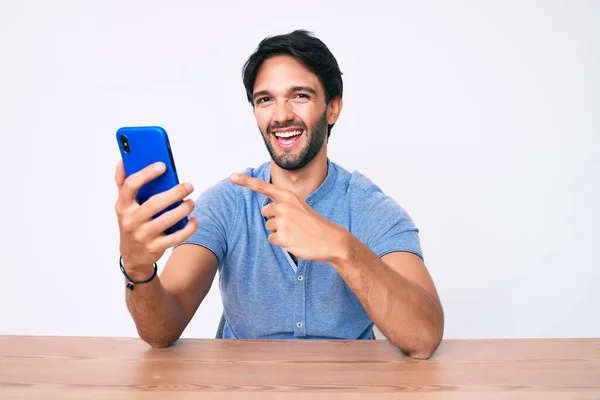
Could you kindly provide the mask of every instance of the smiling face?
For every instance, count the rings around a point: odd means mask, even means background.
[[[327,108],[324,89],[317,76],[292,56],[275,56],[264,61],[257,74],[254,86],[253,97],[254,113],[265,143],[273,161],[282,169],[297,170],[307,165],[323,148],[327,135],[328,125],[336,121],[339,99],[333,101]]]

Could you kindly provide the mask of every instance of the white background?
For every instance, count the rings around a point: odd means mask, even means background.
[[[401,2],[303,2],[95,1],[4,1],[0,3],[0,101],[1,167],[0,334],[136,336],[135,328],[124,304],[124,281],[118,266],[118,234],[113,205],[117,195],[112,175],[119,155],[114,131],[126,125],[162,125],[169,133],[181,180],[193,182],[198,193],[233,172],[257,165],[269,159],[241,84],[241,66],[263,37],[305,27],[324,40],[336,56],[344,73],[345,107],[330,139],[330,158],[347,169],[362,171],[405,208],[420,229],[427,264],[439,290],[446,313],[446,338],[574,337],[600,336],[600,3],[595,1]],[[183,336],[213,338],[222,307],[216,282]]]

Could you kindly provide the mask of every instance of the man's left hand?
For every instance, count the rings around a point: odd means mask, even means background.
[[[233,174],[230,178],[231,182],[264,195],[274,201],[262,208],[261,214],[268,219],[266,223],[266,229],[272,233],[268,237],[269,242],[282,248],[295,256],[306,260],[330,262],[344,256],[346,239],[348,231],[317,213],[303,200],[293,192],[276,186],[265,181],[242,174]]]

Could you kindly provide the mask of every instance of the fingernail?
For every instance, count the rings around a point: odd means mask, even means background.
[[[186,190],[191,192],[193,189],[193,185],[189,183],[185,182],[187,183],[184,183],[184,186]]]
[[[163,170],[164,168],[164,163],[160,162],[158,162],[154,164],[154,169],[159,172]]]
[[[235,173],[230,175],[230,180],[234,182],[240,181],[239,180],[239,175]]]

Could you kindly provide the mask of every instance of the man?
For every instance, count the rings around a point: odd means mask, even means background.
[[[116,174],[119,196],[116,206],[120,229],[122,264],[129,283],[125,298],[140,337],[154,347],[166,347],[178,339],[209,290],[218,269],[224,310],[223,338],[296,338],[373,339],[374,323],[393,344],[414,358],[429,358],[439,346],[443,331],[443,311],[435,287],[423,261],[417,230],[404,210],[359,172],[350,173],[328,159],[327,148],[331,131],[342,110],[342,75],[335,59],[323,42],[307,32],[299,31],[264,39],[244,67],[243,82],[265,144],[271,156],[270,161],[223,180],[205,191],[195,202],[191,200],[153,220],[152,216],[167,206],[188,196],[193,188],[187,182],[158,195],[140,206],[135,201],[136,190],[165,171],[163,165],[152,166],[126,178],[120,162]],[[162,232],[186,215],[191,215],[190,222],[181,231],[165,236]],[[171,246],[175,247],[160,277],[154,275],[156,262]],[[148,281],[133,285],[129,281]]]

